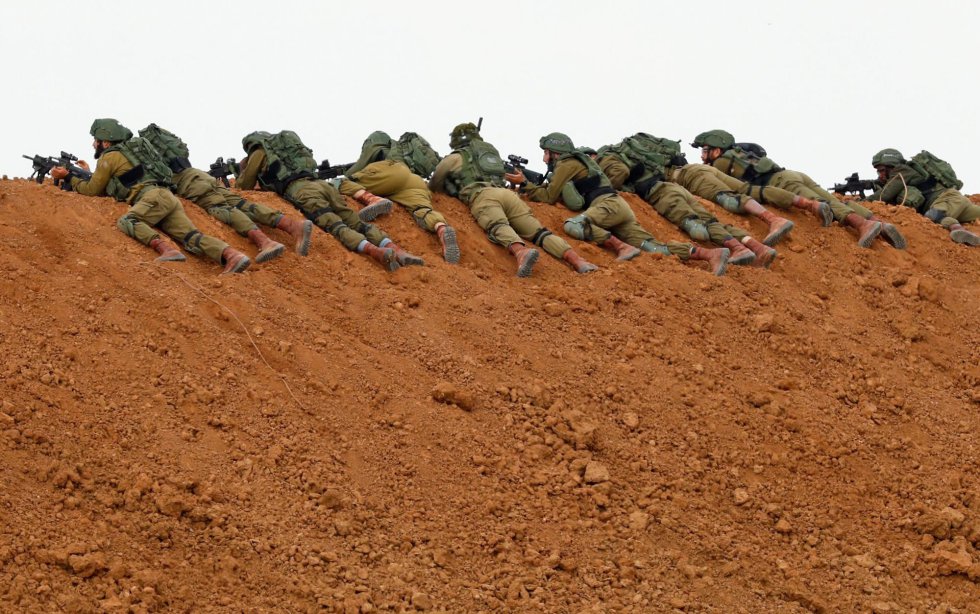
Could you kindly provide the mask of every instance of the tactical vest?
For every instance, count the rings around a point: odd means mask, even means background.
[[[131,191],[136,185],[152,185],[169,186],[172,181],[172,172],[161,156],[147,139],[136,137],[124,142],[115,144],[104,151],[120,151],[134,167],[119,176],[113,176],[109,181],[106,187],[106,193],[119,201],[127,201]]]
[[[455,197],[465,188],[473,184],[488,184],[494,187],[504,187],[505,182],[503,177],[505,173],[504,163],[499,154],[498,150],[492,145],[481,140],[472,140],[460,149],[453,151],[462,157],[462,167],[446,178],[446,185],[447,193]]]
[[[179,137],[153,123],[139,131],[139,136],[150,142],[175,174],[192,167],[189,158],[189,150],[187,146]]]
[[[574,159],[586,166],[587,176],[566,182],[562,189],[562,201],[568,209],[575,211],[587,209],[595,199],[603,195],[616,193],[610,181],[602,171],[597,162],[590,156],[581,152],[577,151],[561,155],[558,159],[556,166],[568,159]]]
[[[434,171],[440,160],[440,156],[423,137],[413,132],[405,132],[398,140],[392,144],[389,154],[390,159],[404,163],[411,169],[413,173],[423,178],[428,178]]]
[[[774,174],[786,169],[779,166],[772,160],[766,156],[758,157],[753,153],[734,146],[723,153],[721,157],[712,164],[730,176],[752,184],[766,186]]]
[[[297,134],[293,131],[285,130],[267,137],[258,137],[265,152],[267,160],[266,168],[258,174],[258,178],[263,188],[272,190],[281,195],[284,194],[289,184],[298,179],[316,177],[317,162],[313,156],[312,150],[305,146]]]
[[[927,150],[924,150],[912,157],[910,161],[913,165],[917,165],[923,171],[923,175],[928,177],[937,184],[945,188],[949,188],[959,190],[963,187],[963,182],[958,179],[955,172],[949,163],[937,157]]]

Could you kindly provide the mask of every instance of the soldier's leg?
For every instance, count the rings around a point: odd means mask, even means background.
[[[471,213],[480,227],[486,231],[490,241],[503,246],[514,256],[517,262],[517,277],[529,277],[538,258],[539,251],[526,245],[511,223],[506,210],[517,211],[513,206],[512,197],[523,203],[513,192],[504,188],[487,188],[480,191],[473,199],[470,204]]]
[[[660,182],[646,195],[646,201],[660,214],[695,240],[704,241],[710,240],[710,234],[699,214],[705,210],[688,191],[679,185],[667,182]]]
[[[974,204],[957,190],[953,189],[947,189],[938,196],[925,214],[927,218],[941,225],[950,232],[950,238],[957,243],[975,246],[980,245],[980,235],[972,232],[962,226],[962,222],[970,222],[980,218],[980,207]]]
[[[563,259],[565,254],[571,247],[565,240],[555,235],[541,224],[539,220],[533,216],[530,206],[516,195],[511,192],[500,197],[503,210],[512,228],[521,238],[542,248],[553,257]]]
[[[168,190],[163,189],[151,190],[140,202],[148,199],[160,203],[161,211],[165,208],[168,212],[161,220],[159,224],[160,229],[168,235],[183,244],[186,250],[197,255],[203,255],[218,263],[222,263],[222,254],[229,245],[220,239],[201,233],[186,214],[181,204]]]
[[[222,186],[220,191],[213,177],[203,171],[193,168],[183,170],[175,176],[176,194],[193,202],[202,208],[210,215],[230,226],[241,236],[247,236],[248,232],[257,229],[256,224],[243,212],[235,206],[245,201]],[[232,194],[232,202],[230,202],[226,194]]]
[[[365,240],[365,236],[350,226],[344,219],[350,220],[357,217],[345,204],[332,201],[330,191],[324,188],[325,183],[320,181],[295,181],[287,191],[287,198],[309,219],[316,225],[333,236],[345,246],[349,251],[356,251],[359,245]],[[342,217],[335,211],[345,208],[350,215]],[[362,224],[358,218],[357,225]],[[338,195],[337,200],[342,200]]]

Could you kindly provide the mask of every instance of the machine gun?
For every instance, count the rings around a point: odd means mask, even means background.
[[[324,159],[316,169],[317,174],[317,178],[322,180],[331,179],[344,175],[354,164],[354,163],[343,164],[331,166],[328,159]]]
[[[514,173],[518,171],[522,172],[526,179],[532,183],[539,185],[542,184],[547,174],[545,174],[526,169],[525,165],[528,164],[528,160],[518,155],[511,154],[507,156],[509,161],[504,163],[505,172],[510,173]]]
[[[859,178],[859,173],[855,172],[845,178],[845,183],[841,184],[835,184],[830,191],[841,194],[859,194],[862,199],[865,197],[865,191],[869,190],[873,192],[876,188],[875,181],[871,180],[863,180]]]
[[[71,177],[77,177],[86,181],[92,177],[92,172],[72,163],[78,161],[78,157],[62,150],[59,157],[47,157],[39,155],[31,156],[25,155],[21,157],[32,161],[33,172],[30,177],[40,184],[43,183],[45,177],[56,167],[65,167],[69,172],[68,176],[61,180],[55,180],[54,185],[66,191],[71,191]]]
[[[225,187],[230,187],[230,183],[228,179],[228,175],[233,175],[237,177],[240,173],[240,166],[235,158],[229,158],[226,162],[223,157],[218,157],[215,162],[210,165],[208,174],[223,183]]]

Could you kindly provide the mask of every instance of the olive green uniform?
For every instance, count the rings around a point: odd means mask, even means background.
[[[145,245],[158,238],[160,234],[153,229],[157,226],[165,233],[182,244],[191,253],[204,255],[218,263],[222,261],[221,254],[229,244],[200,232],[186,215],[180,202],[167,186],[152,184],[137,184],[131,188],[126,199],[130,206],[129,211],[118,220],[117,225],[121,231]],[[88,196],[103,196],[111,179],[123,175],[134,167],[123,153],[109,149],[103,153],[91,178],[87,182],[74,176],[71,181],[72,188],[80,194]]]
[[[710,239],[714,244],[723,245],[725,241],[734,238],[741,239],[749,234],[737,227],[721,223],[703,207],[691,193],[679,185],[660,180],[646,195],[639,195],[659,213],[680,229],[686,220],[695,219],[703,223],[709,234]],[[616,154],[606,154],[599,159],[599,164],[615,188],[622,188],[629,175],[629,168]],[[671,253],[676,253],[672,247]]]
[[[340,191],[343,195],[351,197],[362,189],[379,196],[386,197],[404,207],[410,212],[417,225],[430,232],[435,232],[436,225],[447,223],[442,214],[432,208],[431,195],[425,180],[412,172],[406,164],[391,160],[384,160],[366,164],[361,170],[348,171],[349,175],[340,185]]]
[[[782,209],[791,209],[796,195],[788,191],[770,186],[755,186],[725,174],[711,165],[693,163],[680,167],[673,167],[668,173],[668,180],[678,184],[697,196],[716,203],[719,195],[725,193],[730,193],[737,197],[739,206],[735,209],[725,208],[735,213],[745,213],[744,205],[751,200],[766,204],[770,204]]]
[[[883,202],[911,207],[924,214],[931,209],[942,212],[942,217],[937,220],[946,229],[955,224],[974,221],[980,218],[980,206],[973,203],[958,190],[939,185],[926,174],[907,164],[899,164],[893,167],[889,180],[882,188],[869,196],[867,200],[879,200]]]
[[[257,229],[256,223],[271,227],[275,227],[284,214],[280,211],[246,200],[231,190],[217,183],[216,179],[204,171],[194,168],[187,168],[173,175],[176,194],[193,202],[202,208],[209,214],[232,228],[240,235],[247,236],[248,232]]]
[[[378,228],[360,220],[355,212],[349,208],[337,189],[331,183],[310,178],[301,178],[291,182],[280,195],[295,206],[319,227],[334,236],[350,251],[355,251],[362,241],[366,240],[375,246],[389,237]],[[255,189],[259,174],[268,165],[264,149],[258,146],[247,158],[236,181],[236,186],[242,189]]]
[[[802,197],[827,202],[830,206],[835,220],[841,223],[848,214],[855,213],[866,220],[874,216],[870,210],[854,202],[846,204],[824,189],[804,173],[775,167],[779,169],[774,172],[764,174],[760,177],[748,181],[754,185],[767,190],[769,187],[781,189]],[[741,165],[734,162],[737,155],[733,150],[727,150],[720,157],[713,161],[713,165],[721,171],[738,179],[745,180],[739,173],[744,173]],[[762,202],[773,202],[762,197]]]
[[[546,252],[554,257],[561,259],[571,247],[566,241],[548,231],[533,214],[529,205],[509,189],[482,182],[464,185],[459,194],[460,200],[469,206],[471,214],[479,226],[486,231],[489,239],[493,243],[508,247],[514,243],[532,242],[542,247]],[[452,153],[441,160],[427,186],[434,192],[446,192],[446,179],[456,173],[463,167],[463,157],[458,153]]]

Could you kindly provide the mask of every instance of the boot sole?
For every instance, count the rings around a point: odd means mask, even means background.
[[[404,266],[423,266],[424,262],[422,258],[412,255],[408,255],[397,259],[399,265]]]
[[[537,261],[539,257],[539,252],[535,249],[531,249],[518,268],[516,276],[521,278],[525,278],[531,275],[533,266]]]
[[[635,248],[635,250],[617,257],[616,259],[620,261],[629,261],[639,256],[643,253],[641,249]]]
[[[765,256],[759,257],[758,255],[754,265],[757,267],[762,268],[769,269],[778,255],[775,249],[767,252]]]
[[[958,229],[951,232],[950,235],[951,240],[959,244],[974,246],[980,245],[980,236],[965,230]]]
[[[891,245],[896,249],[902,250],[907,248],[907,241],[894,225],[890,224],[883,224],[882,227],[881,236]]]
[[[723,253],[721,262],[716,269],[713,270],[713,274],[716,276],[724,276],[727,270],[727,267],[729,262],[728,258],[730,254],[730,250],[726,248],[721,248],[727,253]]]
[[[358,214],[359,219],[363,222],[370,222],[383,215],[390,213],[392,209],[392,203],[389,199],[385,201],[373,204],[361,209]]]
[[[382,259],[384,265],[389,272],[393,272],[399,269],[401,265],[398,261],[395,255],[394,250],[389,248],[390,249],[386,249]]]
[[[171,256],[160,256],[155,259],[155,261],[160,262],[182,262],[186,261],[186,257],[182,254],[178,254]]]
[[[750,251],[748,254],[728,258],[727,263],[735,266],[750,265],[756,260],[756,255]]]
[[[278,243],[276,247],[269,248],[258,253],[255,259],[255,263],[263,263],[274,259],[282,255],[285,250],[285,246]]]
[[[834,220],[833,213],[832,209],[828,203],[823,203],[819,210],[818,214],[821,219],[822,227],[830,227]]]
[[[303,235],[296,245],[296,252],[301,256],[307,256],[309,252],[313,227],[313,223],[309,220],[303,221]]]
[[[767,235],[763,242],[766,245],[771,247],[775,245],[785,237],[795,226],[795,225],[792,221],[786,220],[787,224],[778,230]]]
[[[450,264],[458,264],[460,260],[461,254],[458,244],[455,230],[447,225],[444,228],[442,238],[444,260]]]
[[[863,248],[870,248],[874,241],[881,232],[882,226],[880,222],[875,222],[876,227],[866,233],[859,238],[858,245]]]
[[[232,274],[241,273],[248,269],[251,264],[251,260],[246,256],[245,256],[235,264],[235,266],[229,269],[224,270],[221,274]]]

